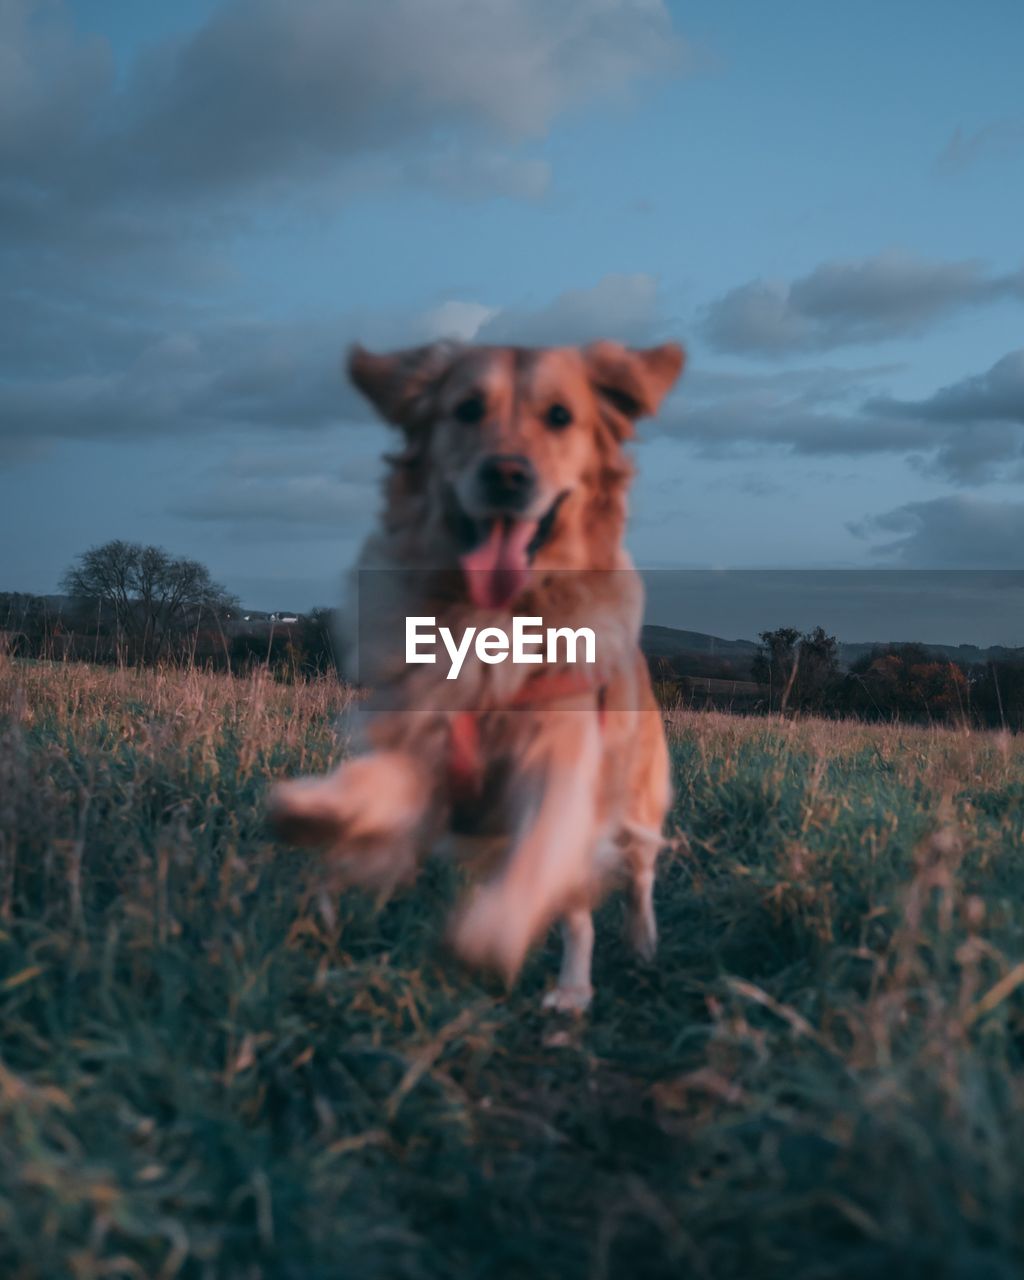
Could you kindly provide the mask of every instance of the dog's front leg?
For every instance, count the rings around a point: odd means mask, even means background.
[[[591,908],[587,905],[570,908],[561,921],[563,954],[557,985],[544,996],[543,1008],[563,1012],[582,1013],[588,1008],[592,997],[591,970],[594,936],[594,926]]]
[[[339,880],[346,884],[356,884],[388,890],[415,871],[421,833],[430,810],[434,778],[421,760],[405,750],[380,750],[346,760],[327,776],[295,779],[277,784],[269,795],[268,817],[277,834],[291,843],[305,846],[322,845],[329,848]]]
[[[593,853],[598,840],[597,795],[602,746],[597,708],[586,703],[544,712],[535,737],[523,761],[525,768],[513,799],[522,817],[507,860],[499,875],[476,890],[454,924],[451,941],[457,953],[469,964],[496,969],[510,984],[518,974],[530,946],[567,905],[587,899],[593,868]]]

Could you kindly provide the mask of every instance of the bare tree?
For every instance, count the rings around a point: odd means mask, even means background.
[[[173,637],[199,627],[204,621],[216,619],[238,604],[235,598],[211,578],[208,569],[196,560],[174,557],[161,548],[116,540],[83,552],[63,576],[62,589],[78,600],[93,603],[112,617],[119,650],[134,660],[156,662],[164,655]]]

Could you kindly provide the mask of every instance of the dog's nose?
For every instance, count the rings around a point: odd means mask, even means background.
[[[526,507],[533,498],[536,486],[536,476],[532,463],[524,455],[494,454],[484,458],[480,464],[478,476],[481,493],[487,504],[493,507],[513,511],[519,511]]]

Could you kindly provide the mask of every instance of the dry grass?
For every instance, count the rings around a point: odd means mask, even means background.
[[[418,890],[376,915],[358,894],[331,900],[316,892],[316,859],[274,847],[262,827],[262,802],[268,777],[324,766],[337,750],[330,725],[343,696],[335,685],[286,686],[196,674],[125,672],[0,661],[0,1273],[5,1277],[445,1277],[449,1276],[1012,1277],[1024,1266],[1024,1076],[1024,744],[994,735],[747,720],[709,713],[672,714],[679,847],[666,860],[657,898],[664,942],[655,968],[638,968],[617,937],[621,904],[610,902],[599,923],[596,1007],[582,1026],[543,1020],[537,996],[554,971],[554,946],[537,956],[510,997],[455,970],[437,947],[441,923],[457,886],[449,868],[428,867]]]

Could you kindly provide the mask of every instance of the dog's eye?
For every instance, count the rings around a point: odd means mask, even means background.
[[[454,411],[455,418],[460,422],[471,425],[481,422],[485,414],[486,406],[482,396],[475,394],[468,397],[457,404]]]
[[[569,425],[572,421],[572,414],[562,403],[554,403],[548,410],[546,416],[546,423],[552,428],[557,429],[561,429]]]

